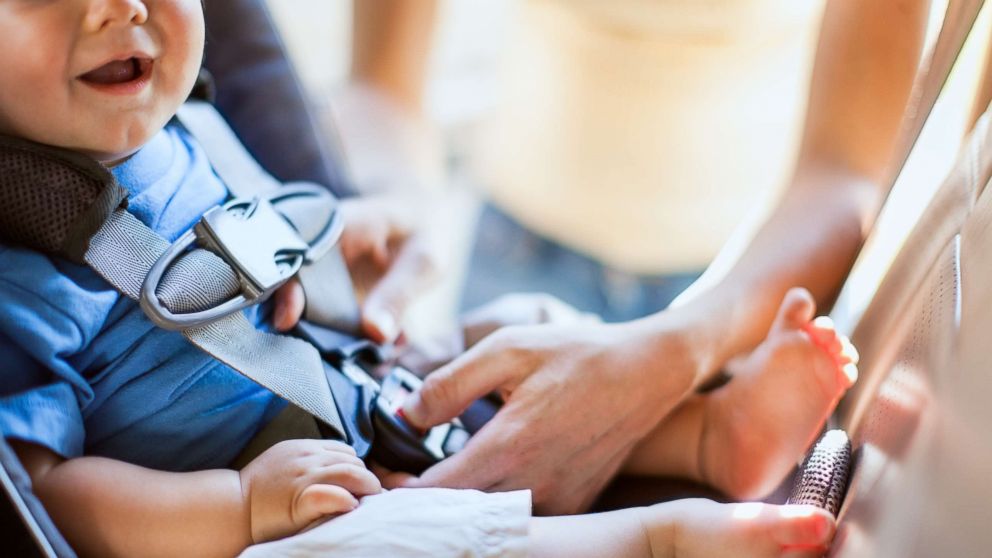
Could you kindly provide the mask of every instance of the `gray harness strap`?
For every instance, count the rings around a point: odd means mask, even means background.
[[[215,171],[225,184],[233,197],[256,197],[283,185],[266,172],[244,148],[235,134],[212,105],[203,101],[188,101],[179,108],[176,116],[182,124],[198,141],[205,151]]]
[[[173,245],[122,208],[117,208],[91,238],[83,259],[87,264],[124,295],[135,300],[142,300],[143,290],[152,289],[154,299],[169,312],[180,315],[204,311],[240,295],[246,290],[245,278],[222,258],[207,249],[195,248],[177,254],[174,261],[164,263],[162,276],[150,288],[147,281],[152,270]],[[183,335],[197,347],[320,420],[341,438],[346,438],[345,430],[326,377],[320,355],[312,345],[300,339],[259,331],[239,312],[234,312],[216,321],[182,329]],[[213,166],[235,197],[279,196],[281,184],[265,172],[244,150],[231,130],[208,103],[190,102],[182,107],[180,121],[203,145]],[[277,209],[305,242],[312,242],[326,233],[336,208],[332,196],[290,198]],[[337,288],[351,289],[350,280]]]
[[[324,373],[323,364],[317,350],[312,345],[296,338],[263,332],[257,329],[238,311],[220,320],[206,325],[183,330],[183,335],[196,346],[247,377],[316,417],[344,439],[344,429]],[[138,301],[144,280],[152,266],[171,244],[124,210],[116,210],[94,236],[84,257],[87,264],[124,295]],[[180,313],[193,311],[222,302],[239,292],[238,281],[232,268],[220,258],[207,250],[196,249],[179,260],[162,284],[158,294],[164,305],[172,311]]]
[[[125,210],[127,193],[98,162],[68,151],[6,137],[0,139],[0,172],[4,182],[0,192],[0,239],[89,265],[120,292],[135,300],[141,298],[148,274],[172,245]],[[223,319],[183,330],[183,334],[196,346],[319,419],[330,429],[330,435],[347,438],[318,350],[302,340],[257,331],[240,312],[233,312]],[[151,294],[157,305],[177,314],[203,311],[242,294],[245,280],[227,261],[207,250],[196,248],[183,251],[166,270]],[[334,241],[334,230],[325,230],[333,223],[334,201],[329,195],[310,196],[311,203],[296,202],[292,186],[282,190],[273,186],[276,196],[286,195],[293,203],[286,204],[287,218],[300,224],[297,231],[305,244],[324,237]],[[276,183],[256,173],[255,177],[266,187]],[[237,152],[228,144],[228,152]]]
[[[279,188],[282,184],[266,172],[246,150],[231,128],[211,104],[200,101],[189,101],[179,109],[177,116],[184,127],[197,138],[207,155],[215,171],[235,197],[255,197]],[[359,308],[355,299],[353,286],[345,261],[335,245],[322,257],[301,268],[297,276],[306,294],[305,319],[341,331],[357,334],[360,329]],[[289,219],[304,239],[315,237],[318,233],[311,228],[327,221],[319,216],[328,210],[309,198],[282,202],[279,208],[281,213]],[[329,196],[324,202],[333,200]]]
[[[318,351],[301,339],[258,331],[237,309],[260,301],[301,265],[319,261],[335,243],[341,226],[333,196],[316,186],[281,186],[253,161],[209,104],[189,104],[183,111],[196,113],[186,121],[195,134],[204,134],[211,159],[226,173],[237,172],[238,176],[224,176],[231,191],[252,198],[232,200],[235,209],[212,209],[218,229],[206,244],[217,254],[192,243],[207,228],[206,217],[197,225],[197,235],[183,235],[188,244],[170,243],[126,211],[126,192],[101,164],[82,155],[13,138],[0,137],[0,171],[4,183],[0,191],[0,239],[88,265],[125,296],[142,302],[142,307],[159,325],[168,326],[168,317],[183,317],[210,310],[218,320],[192,320],[178,327],[194,345],[317,418],[328,427],[332,436],[348,439]],[[255,239],[269,240],[275,251],[259,259],[253,252]],[[261,214],[276,231],[245,225]],[[216,312],[219,307],[241,298],[234,311]],[[251,289],[261,269],[264,288]],[[288,255],[280,252],[284,244],[299,248]],[[149,282],[155,269],[161,267],[159,275]],[[343,282],[339,288],[351,289],[350,282]],[[245,214],[235,214],[244,205]]]

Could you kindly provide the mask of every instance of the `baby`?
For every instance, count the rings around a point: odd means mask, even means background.
[[[90,269],[20,248],[0,246],[0,353],[5,364],[0,399],[0,431],[12,441],[32,480],[35,491],[72,545],[84,556],[233,556],[253,544],[289,536],[324,518],[336,518],[312,531],[369,520],[362,512],[413,498],[428,516],[439,493],[468,493],[425,489],[381,493],[380,483],[346,445],[328,440],[295,440],[274,445],[239,471],[226,468],[252,436],[285,406],[276,397],[189,345],[181,335],[155,328],[135,304],[120,296]],[[129,192],[129,211],[161,235],[174,240],[228,194],[192,138],[170,120],[193,86],[203,54],[203,14],[200,0],[4,0],[0,2],[0,133],[77,151],[104,163]],[[690,439],[699,450],[692,459],[665,472],[697,477],[733,494],[755,494],[782,476],[782,470],[804,448],[850,381],[842,372],[852,359],[832,328],[810,325],[813,309],[807,295],[797,292],[788,297],[770,338],[745,361],[737,377],[723,392],[681,406],[640,449],[638,453],[679,452],[673,440]],[[832,538],[833,520],[826,512],[803,506],[721,505],[705,501],[686,501],[595,515],[529,520],[530,534],[497,530],[480,534],[480,546],[502,536],[526,540],[528,547],[506,543],[505,548],[536,556],[737,556],[818,555]],[[344,542],[359,550],[328,555],[382,555],[383,533],[370,527],[367,536]],[[762,384],[775,381],[795,385],[795,401],[763,400]],[[745,415],[732,415],[729,399],[753,398],[755,403]],[[472,505],[481,508],[498,495],[476,495]],[[787,427],[778,418],[795,414],[796,425]],[[400,517],[390,532],[402,532],[407,521]],[[264,318],[256,307],[247,313],[257,323]],[[766,453],[751,437],[768,438]],[[629,467],[638,471],[637,454]]]

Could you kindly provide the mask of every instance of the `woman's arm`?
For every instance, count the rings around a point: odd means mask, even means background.
[[[824,20],[800,160],[792,184],[780,204],[726,276],[685,304],[633,323],[575,328],[544,327],[503,329],[427,379],[420,393],[409,399],[404,409],[413,423],[424,428],[458,415],[472,400],[498,388],[508,396],[504,407],[464,450],[406,484],[414,485],[534,488],[535,508],[546,512],[572,512],[584,508],[615,472],[634,444],[648,433],[679,401],[708,379],[732,356],[753,348],[768,332],[776,307],[789,287],[804,286],[822,303],[833,297],[850,269],[884,193],[892,154],[920,56],[927,13],[928,0],[830,0]]]
[[[422,111],[427,67],[430,58],[437,7],[437,0],[419,0],[415,2],[400,0],[362,0],[354,2],[354,23],[352,57],[352,79],[375,89],[411,113],[419,115]]]
[[[793,286],[807,287],[822,307],[828,307],[850,270],[891,183],[896,142],[921,55],[929,9],[930,0],[896,0],[889,2],[831,0],[827,5],[818,46],[801,151],[791,184],[769,218],[727,273],[704,288],[695,287],[683,310],[695,318],[690,323],[699,328],[690,337],[699,343],[692,351],[699,359],[701,377],[706,377],[730,357],[753,348],[766,334],[784,293]],[[650,319],[667,320],[664,312]]]

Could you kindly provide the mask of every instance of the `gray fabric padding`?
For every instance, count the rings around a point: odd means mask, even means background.
[[[224,182],[233,197],[253,197],[282,186],[279,182],[272,177],[244,150],[236,136],[213,106],[203,101],[190,101],[183,104],[176,115],[182,125],[194,136],[204,149],[211,164],[217,174]]]
[[[335,246],[331,251],[318,261],[304,267],[297,273],[306,295],[305,318],[309,321],[337,330],[361,337],[360,310],[355,295],[352,281],[339,247]]]
[[[0,190],[0,239],[87,264],[125,296],[138,301],[147,273],[172,244],[126,211],[126,192],[101,163],[79,154],[0,136],[0,172],[5,184]],[[316,348],[299,339],[259,331],[239,312],[208,325],[182,332],[196,346],[266,388],[315,416],[344,438],[344,430]],[[265,172],[244,149],[212,105],[192,101],[183,106],[179,119],[202,144],[211,163],[234,196],[249,198],[277,192],[281,184]],[[156,292],[159,302],[172,313],[182,314],[208,309],[242,293],[238,275],[226,261],[211,252],[196,247],[181,254],[164,274]],[[276,208],[296,227],[304,241],[311,243],[325,230],[336,209],[336,201],[331,197],[287,201]],[[337,300],[354,296],[346,269],[336,282],[323,275],[319,280],[325,292],[336,291]],[[331,256],[332,266],[321,265],[322,269],[344,268],[339,256]]]

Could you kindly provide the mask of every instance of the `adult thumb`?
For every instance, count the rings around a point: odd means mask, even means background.
[[[363,306],[362,319],[363,328],[368,336],[378,343],[393,343],[399,336],[401,331],[400,324],[407,309],[418,297],[434,283],[437,277],[436,267],[429,255],[413,246],[407,245],[400,253],[390,267],[369,293]]]

